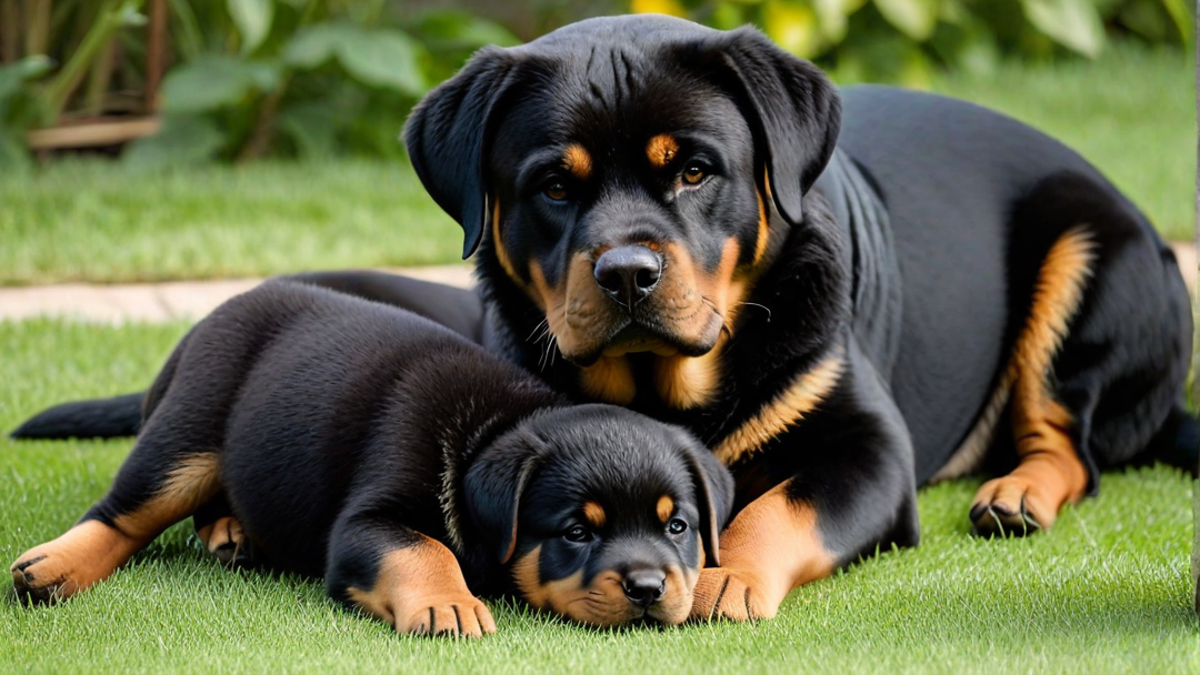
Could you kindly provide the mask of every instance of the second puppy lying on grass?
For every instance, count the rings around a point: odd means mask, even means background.
[[[494,631],[494,619],[474,594],[516,593],[531,604],[592,625],[617,625],[647,618],[674,625],[687,619],[698,574],[706,559],[716,564],[717,534],[730,514],[733,480],[711,453],[685,432],[615,406],[570,404],[532,376],[498,360],[459,336],[412,313],[293,282],[270,282],[223,305],[182,339],[147,395],[142,432],[106,496],[63,536],[25,552],[10,568],[19,595],[42,601],[64,598],[102,580],[167,528],[214,501],[227,500],[259,562],[324,578],[329,596],[388,622],[401,632],[477,635]]]

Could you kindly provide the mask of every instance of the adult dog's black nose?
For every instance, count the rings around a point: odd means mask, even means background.
[[[629,305],[642,299],[652,292],[660,279],[662,268],[662,258],[658,253],[644,246],[638,245],[630,245],[610,249],[601,255],[595,264],[594,277],[601,289],[622,304]]]
[[[661,600],[665,592],[666,575],[661,571],[652,569],[641,569],[632,571],[626,574],[622,582],[625,595],[633,604],[646,608]]]

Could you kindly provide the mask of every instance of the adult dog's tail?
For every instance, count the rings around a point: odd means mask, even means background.
[[[142,403],[145,393],[135,393],[102,399],[93,399],[64,403],[48,408],[26,421],[9,435],[14,439],[112,438],[137,435],[142,419]]]

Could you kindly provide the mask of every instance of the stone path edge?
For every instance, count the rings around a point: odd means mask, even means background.
[[[0,288],[0,320],[20,320],[41,317],[52,317],[98,323],[117,324],[128,322],[146,322],[195,321],[202,318],[227,299],[250,289],[262,282],[261,278],[226,280],[186,281],[139,284],[87,284],[77,283],[22,287]],[[475,284],[471,266],[466,264],[382,270],[465,288]],[[1197,254],[1193,244],[1180,242],[1172,244],[1190,291],[1196,294]]]

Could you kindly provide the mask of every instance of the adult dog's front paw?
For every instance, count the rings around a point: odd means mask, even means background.
[[[693,620],[727,619],[741,622],[775,617],[779,603],[768,599],[764,591],[764,584],[756,575],[748,571],[729,568],[704,568],[695,588],[691,616]]]
[[[969,514],[975,533],[982,536],[1022,536],[1050,528],[1057,518],[1057,505],[1051,505],[1043,495],[1039,485],[1022,476],[1012,474],[986,482],[978,491]]]

